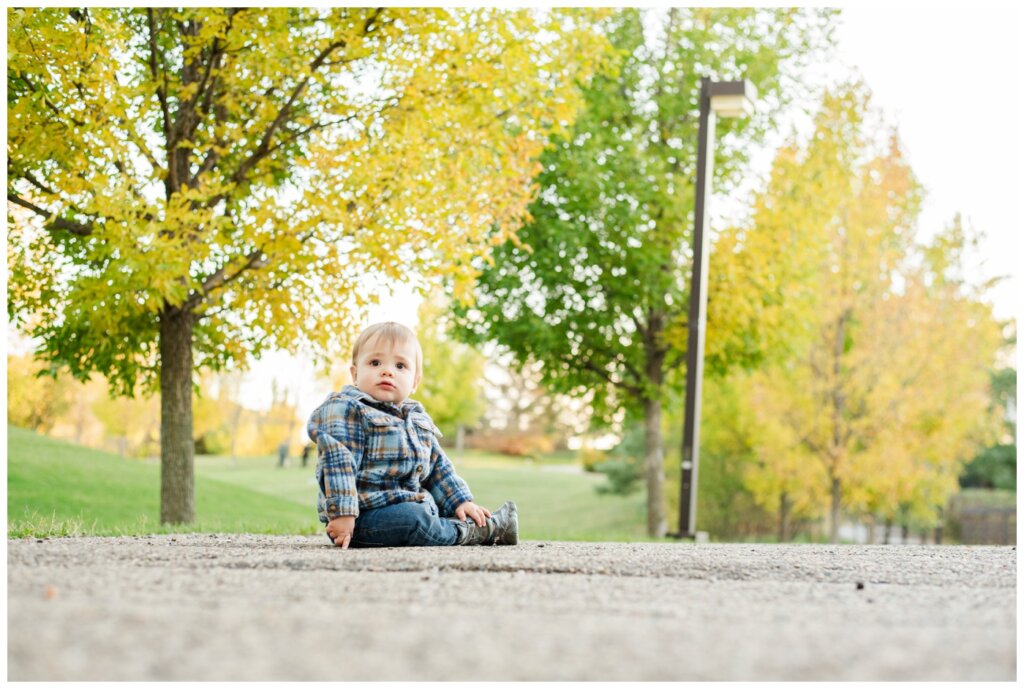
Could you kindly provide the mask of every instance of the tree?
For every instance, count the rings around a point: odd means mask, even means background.
[[[293,350],[304,343],[325,351],[351,329],[367,296],[359,291],[362,276],[377,274],[391,280],[413,272],[450,273],[463,291],[473,275],[469,260],[510,235],[524,216],[538,156],[550,133],[569,125],[580,102],[576,86],[601,65],[605,43],[592,27],[592,13],[378,8],[89,8],[85,9],[25,8],[8,13],[8,89],[9,313],[12,321],[44,342],[40,356],[80,377],[99,371],[122,393],[159,390],[161,402],[161,522],[192,522],[194,515],[192,392],[194,371],[243,364],[269,346]]]
[[[483,413],[485,402],[482,387],[486,358],[475,350],[447,336],[443,304],[436,295],[423,302],[419,309],[419,324],[417,334],[423,350],[423,379],[414,397],[422,402],[444,435],[456,439],[458,449],[462,449],[460,440],[465,428],[475,425]]]
[[[225,454],[231,449],[232,421],[236,422],[241,407],[231,396],[231,378],[238,374],[221,374],[217,376],[209,373],[200,376],[200,383],[193,397],[193,434],[196,451],[201,454]],[[236,398],[238,391],[233,391]]]
[[[43,433],[47,433],[61,417],[71,409],[72,401],[69,393],[73,383],[68,376],[50,375],[28,356],[17,356],[7,355],[7,395],[8,423]]]
[[[1017,373],[1014,367],[1000,367],[991,372],[992,408],[1002,419],[1002,434],[996,443],[986,447],[967,464],[959,481],[961,487],[976,487],[1016,491],[1016,464],[1017,450],[1016,443]],[[1011,333],[1004,343],[1008,349],[1016,346],[1016,327],[1011,323]]]
[[[742,385],[747,395],[746,405],[740,405],[736,415],[757,428],[748,437],[757,461],[748,464],[738,478],[757,504],[768,514],[776,516],[778,541],[789,541],[793,534],[792,525],[795,520],[819,517],[826,502],[822,487],[825,483],[824,468],[808,451],[801,442],[798,432],[783,420],[767,414],[764,410],[774,408],[774,400],[770,399],[778,389],[761,384],[762,380],[756,373],[752,377],[740,375],[734,384]],[[791,371],[785,369],[778,372],[780,378]]]
[[[102,424],[107,438],[111,440],[118,453],[124,456],[152,456],[159,443],[158,435],[160,424],[160,402],[155,396],[127,398],[109,394],[109,388],[108,393],[101,396],[93,403],[91,408],[94,415]]]
[[[487,363],[484,389],[487,406],[472,441],[476,448],[517,456],[533,456],[567,449],[571,438],[585,432],[590,421],[586,398],[575,398],[553,392],[543,385],[540,367],[537,363],[518,364],[508,352],[495,351]]]
[[[809,328],[793,342],[793,355],[754,373],[752,409],[763,426],[756,443],[765,463],[748,484],[765,505],[795,491],[812,507],[816,496],[826,497],[830,506],[830,539],[835,543],[843,508],[891,519],[935,521],[936,512],[956,486],[956,477],[972,447],[989,434],[987,373],[994,359],[1000,333],[981,292],[962,277],[962,254],[967,238],[958,220],[929,244],[915,244],[914,232],[922,192],[893,132],[877,144],[867,124],[871,101],[865,88],[854,83],[826,96],[805,151],[793,146],[780,152],[770,185],[759,202],[747,241],[752,247],[757,234],[784,238],[776,254],[783,265],[780,289],[792,297]]]
[[[461,335],[471,342],[495,341],[507,347],[521,363],[541,363],[544,384],[556,392],[579,395],[592,394],[596,413],[609,421],[620,406],[645,423],[649,535],[666,533],[660,419],[668,372],[681,366],[684,354],[700,80],[705,74],[718,79],[750,78],[757,86],[766,105],[752,121],[723,122],[721,142],[716,151],[716,189],[729,189],[752,141],[760,138],[793,90],[786,79],[798,70],[801,60],[827,44],[833,14],[829,11],[675,8],[661,13],[627,9],[616,15],[609,37],[622,56],[617,77],[600,77],[585,91],[586,107],[569,136],[559,137],[543,156],[539,196],[529,209],[533,221],[518,234],[518,242],[497,248],[492,265],[482,266],[475,305],[459,309]],[[645,26],[657,25],[657,38],[645,38]]]

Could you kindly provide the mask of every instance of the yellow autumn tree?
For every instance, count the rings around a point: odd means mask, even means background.
[[[976,240],[957,217],[943,232],[921,247],[922,263],[904,270],[905,279],[899,292],[877,301],[864,321],[863,338],[880,346],[851,358],[851,368],[861,371],[860,386],[870,407],[885,411],[862,420],[858,432],[876,441],[851,468],[849,507],[874,519],[923,526],[934,526],[949,496],[958,489],[958,478],[966,461],[981,447],[996,440],[999,426],[998,411],[991,403],[989,372],[1000,344],[999,326],[984,299],[984,290],[971,284],[962,274],[962,256],[969,243]]]
[[[39,355],[81,377],[98,371],[126,395],[140,382],[146,390],[159,390],[161,402],[161,523],[194,520],[192,388],[196,370],[243,363],[268,347],[293,349],[305,342],[324,352],[358,321],[361,278],[372,273],[392,280],[413,272],[453,274],[462,291],[474,276],[469,259],[489,253],[492,239],[507,239],[525,216],[539,155],[550,135],[570,125],[580,102],[578,89],[605,60],[606,41],[594,28],[595,12],[416,8],[20,8],[8,10],[8,89],[9,313],[14,323],[45,343]]]
[[[780,153],[769,187],[757,204],[751,236],[775,234],[778,250],[760,256],[760,276],[771,275],[777,258],[780,302],[773,311],[800,323],[788,326],[791,354],[763,367],[752,376],[751,411],[763,426],[756,442],[760,463],[748,476],[748,486],[766,507],[788,495],[801,495],[807,506],[829,503],[830,539],[836,541],[843,511],[881,514],[910,513],[927,522],[955,488],[959,470],[992,425],[988,407],[988,376],[999,342],[999,329],[979,289],[972,288],[959,272],[964,234],[941,235],[934,245],[917,244],[914,236],[922,192],[893,133],[878,144],[867,119],[871,113],[868,90],[856,84],[827,95],[817,117],[815,130],[806,148],[790,147]]]
[[[54,375],[43,375],[47,372],[29,356],[18,356],[7,354],[7,393],[8,423],[45,433],[49,432],[64,414],[71,410],[72,400],[70,395],[72,384],[71,378]]]
[[[137,396],[132,398],[107,394],[103,394],[91,404],[92,412],[102,425],[106,435],[104,445],[112,447],[121,455],[137,457],[152,456],[159,445],[160,413],[160,403],[156,396]]]

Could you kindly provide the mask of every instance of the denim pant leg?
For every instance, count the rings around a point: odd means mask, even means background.
[[[356,521],[351,546],[356,547],[435,546],[453,545],[457,542],[458,531],[452,520],[440,518],[435,503],[428,502],[404,502],[362,512]]]

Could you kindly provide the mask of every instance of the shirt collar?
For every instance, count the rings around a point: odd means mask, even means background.
[[[344,397],[365,403],[381,410],[390,412],[404,418],[411,412],[426,412],[421,403],[411,399],[406,399],[401,405],[389,402],[384,402],[377,400],[367,393],[363,392],[355,386],[350,384],[343,387],[341,393]]]

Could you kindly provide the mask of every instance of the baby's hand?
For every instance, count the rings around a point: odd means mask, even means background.
[[[326,528],[328,534],[337,546],[347,549],[354,531],[354,526],[356,518],[353,516],[342,516],[331,519]]]
[[[455,515],[461,520],[466,522],[468,517],[473,520],[478,526],[483,526],[487,520],[491,515],[490,511],[471,502],[465,502],[455,509]]]

